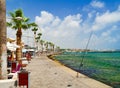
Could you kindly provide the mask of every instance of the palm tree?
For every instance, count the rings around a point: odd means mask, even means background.
[[[35,37],[37,44],[38,42],[37,47],[38,45],[38,51],[39,49],[39,43],[40,41],[39,40],[41,39],[42,33],[38,33],[36,39]]]
[[[54,54],[55,44],[52,43],[52,48]]]
[[[37,41],[41,39],[42,33],[38,33],[36,38],[35,38]]]
[[[48,51],[49,42],[45,42],[45,46],[47,51]]]
[[[0,79],[4,79],[7,78],[7,61],[6,63],[7,59],[7,55],[6,42],[7,38],[6,37],[6,7],[5,0],[0,0]]]
[[[7,22],[7,26],[11,27],[13,29],[17,30],[16,37],[17,45],[21,46],[21,42],[22,30],[23,28],[25,30],[31,27],[36,26],[36,24],[34,23],[29,23],[29,18],[25,17],[22,10],[21,9],[17,9],[15,12],[11,12],[9,13],[11,17],[11,22]],[[18,48],[16,50],[16,59],[19,61],[21,59],[22,53],[21,54],[22,50],[22,47]]]
[[[55,52],[54,51],[54,47],[55,45],[51,42],[49,42],[50,48],[51,46],[51,51]]]
[[[42,47],[42,53],[44,48],[44,46],[43,48],[45,41],[44,40],[40,40],[40,43]]]
[[[38,36],[41,37],[42,35],[42,33],[38,33]]]
[[[59,46],[55,47],[57,48],[57,52],[59,52],[60,51],[60,47]]]
[[[36,46],[36,33],[38,29],[36,24],[36,28],[35,26],[32,30],[34,32],[34,36],[35,48]]]

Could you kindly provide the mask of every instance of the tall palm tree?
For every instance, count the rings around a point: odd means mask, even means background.
[[[55,51],[56,53],[60,53],[60,47],[58,46],[56,46]]]
[[[55,48],[55,44],[52,43],[52,49],[54,53]]]
[[[34,38],[35,48],[36,46],[36,33],[38,29],[37,24],[36,27],[35,26],[32,30],[34,33]]]
[[[6,7],[5,0],[0,0],[0,79],[4,79],[7,78],[7,61],[6,63],[7,59],[7,55],[6,42]]]
[[[42,47],[42,53],[44,48],[44,46],[43,48],[45,41],[44,40],[40,40],[40,43]]]
[[[25,30],[31,27],[36,26],[36,24],[34,23],[29,23],[29,18],[25,17],[22,10],[21,9],[17,9],[15,12],[11,12],[9,13],[11,17],[11,22],[7,22],[7,26],[11,27],[13,29],[17,30],[16,37],[17,45],[21,46],[21,42],[22,30],[23,28]],[[16,59],[19,61],[21,59],[22,53],[22,47],[18,48],[16,50]]]
[[[42,33],[38,33],[38,37],[40,37],[41,39]]]
[[[48,50],[49,42],[48,41],[46,42],[45,43],[46,50]]]
[[[42,35],[42,33],[38,33],[36,39],[36,40],[40,40]]]
[[[58,46],[56,48],[58,53],[60,51],[60,47]]]
[[[38,51],[39,49],[39,45],[42,34],[43,33],[38,33],[36,38],[35,38],[37,43]]]
[[[49,42],[50,48],[51,46],[51,51],[55,52],[54,51],[54,47],[55,45],[51,42]]]

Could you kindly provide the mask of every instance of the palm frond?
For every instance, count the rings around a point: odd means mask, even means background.
[[[35,27],[31,30],[35,32],[39,29]]]
[[[34,38],[38,40],[39,39],[40,39],[39,35],[38,37]]]
[[[13,29],[17,30],[18,27],[16,26],[12,26],[12,30]]]
[[[9,12],[10,16],[13,18],[15,18],[15,14],[11,12]]]
[[[18,9],[13,12],[9,12],[11,19],[11,21],[9,22],[7,22],[7,26],[12,28],[13,29],[17,30],[19,28],[26,30],[26,29],[33,28],[32,31],[34,31],[34,32],[38,30],[38,26],[35,22],[31,23],[29,21],[30,19],[24,16],[24,14],[22,10],[23,9]]]
[[[28,29],[28,25],[27,24],[23,24],[21,25],[23,29]]]
[[[38,27],[38,25],[37,24],[33,22],[34,23],[30,23],[31,26],[34,27]]]
[[[22,9],[17,9],[15,12],[15,17],[23,17],[23,14]]]
[[[43,33],[38,33],[38,36],[41,36],[42,34]]]
[[[11,27],[12,25],[12,23],[8,22],[6,23],[7,27]]]
[[[42,44],[46,42],[44,40],[40,40],[41,45]]]
[[[24,22],[28,22],[30,19],[25,17],[24,20]]]

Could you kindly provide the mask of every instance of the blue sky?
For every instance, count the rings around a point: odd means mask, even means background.
[[[24,15],[30,18],[32,22],[36,22],[39,26],[42,29],[37,32],[42,32],[42,39],[48,41],[50,41],[63,48],[85,48],[90,35],[91,31],[93,32],[88,48],[93,49],[120,49],[120,0],[33,0],[6,0],[7,13],[10,11],[14,11],[15,9],[22,8],[24,12]],[[33,45],[33,39],[31,39],[23,38],[23,40],[26,44],[30,41]],[[8,37],[16,38],[15,37],[14,35],[10,35],[10,33],[16,33],[12,30],[8,30]],[[33,34],[30,30],[23,33],[23,36],[28,35],[28,31],[30,36],[33,36]]]

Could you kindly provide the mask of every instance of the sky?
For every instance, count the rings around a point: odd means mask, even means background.
[[[88,44],[88,49],[120,49],[120,0],[6,0],[6,8],[7,12],[6,15],[9,19],[9,12],[12,11],[12,12],[19,8],[23,10],[25,16],[30,18],[31,20],[29,21],[37,23],[40,29],[36,32],[38,33],[42,32],[42,38],[43,40],[52,42],[56,45],[61,47],[62,48],[74,48],[85,49],[87,45]],[[29,30],[25,31],[23,31],[23,42],[32,46],[34,45],[33,33],[30,28]],[[15,31],[9,28],[7,28],[7,36],[11,38],[16,38]],[[89,44],[88,42],[89,38],[90,39]]]

